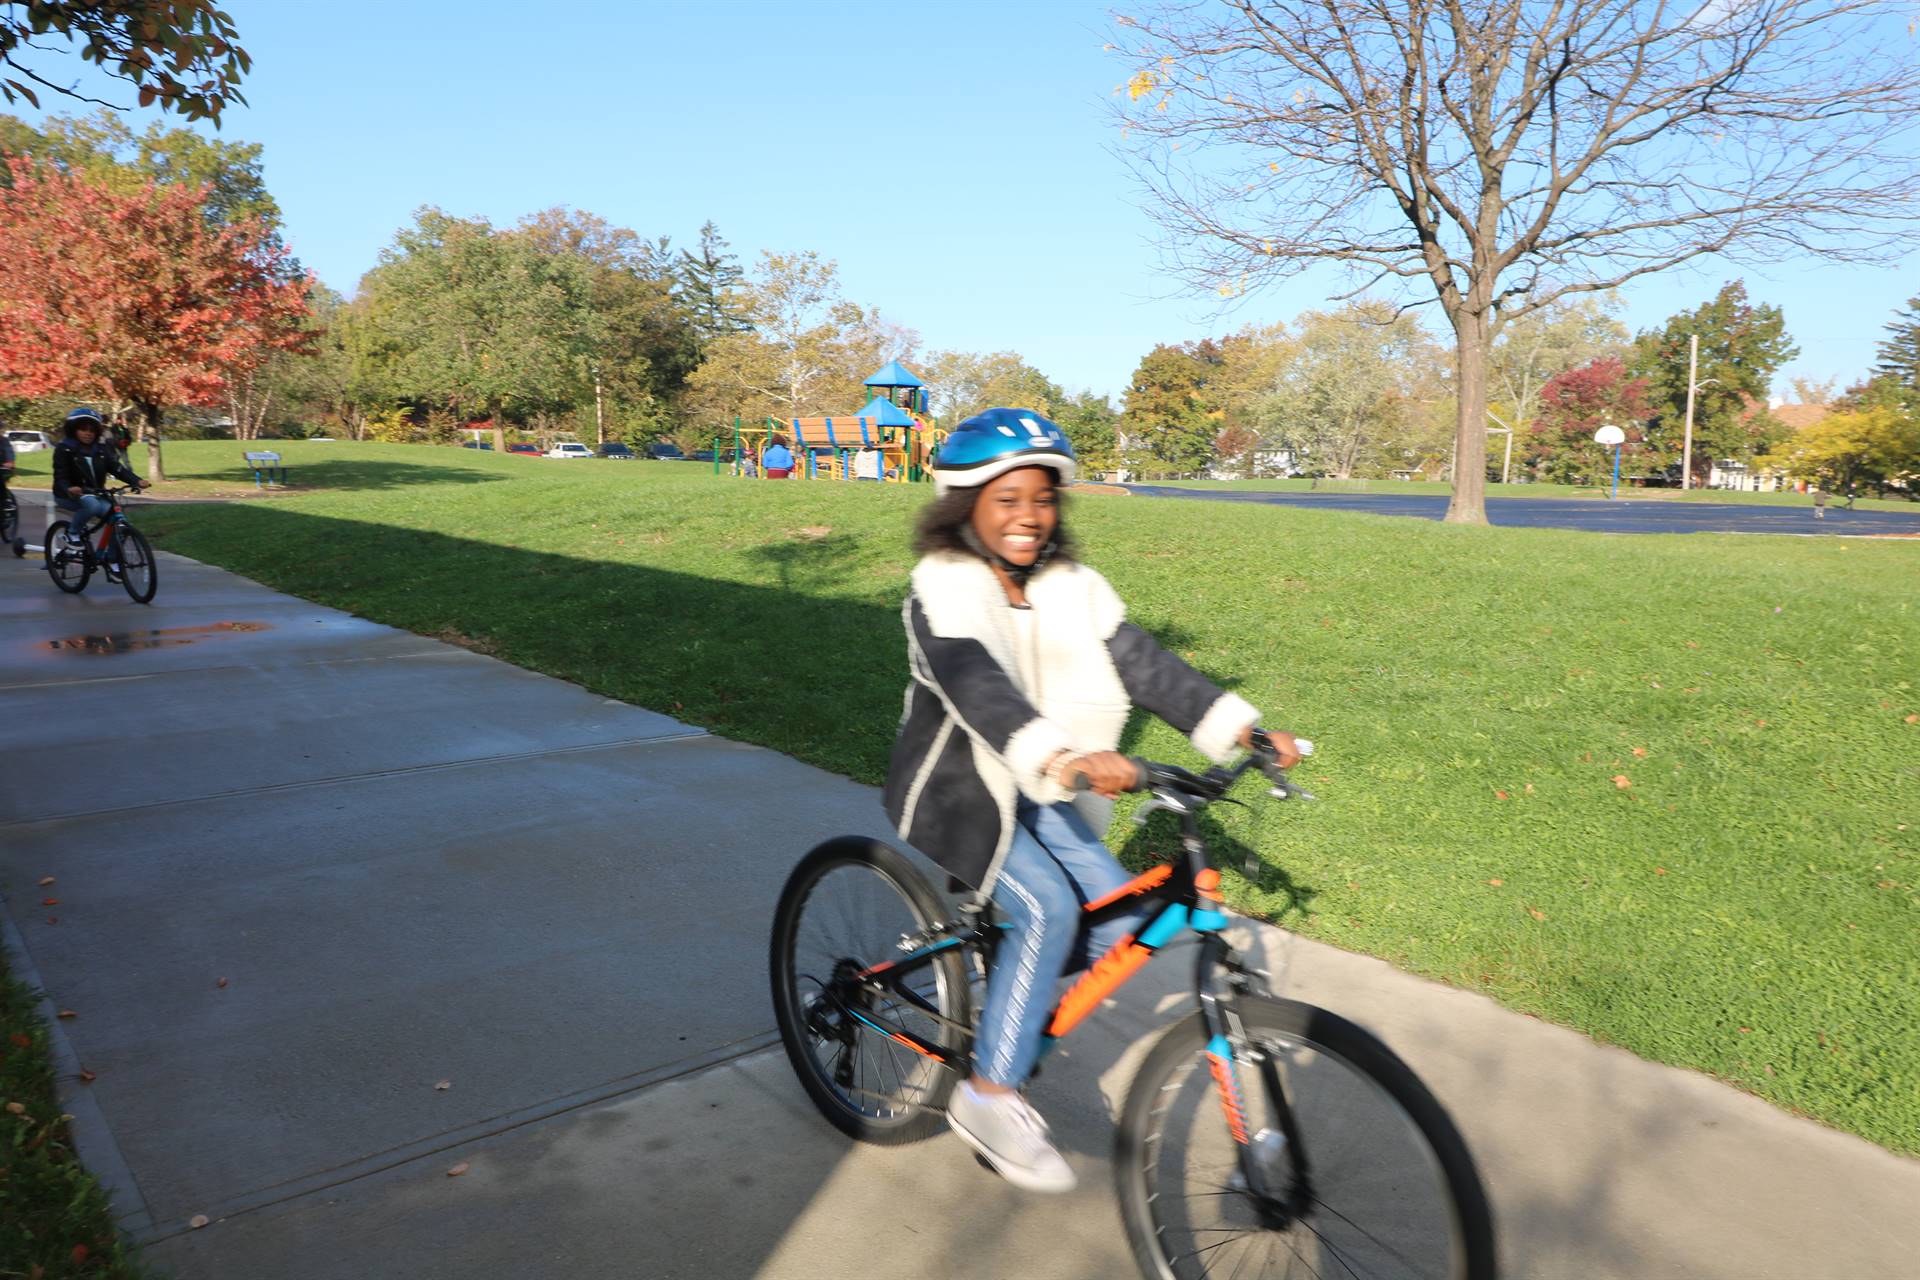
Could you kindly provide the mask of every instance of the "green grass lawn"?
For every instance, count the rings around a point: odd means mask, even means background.
[[[132,1249],[117,1233],[107,1198],[74,1155],[65,1117],[57,1105],[45,1024],[38,1015],[36,995],[9,975],[5,954],[0,951],[0,1276],[58,1280],[83,1276],[130,1280],[145,1273]]]
[[[1638,488],[1623,485],[1619,498],[1636,501],[1675,501],[1813,507],[1810,494],[1785,492],[1765,493],[1701,489]],[[1552,484],[1505,484],[1494,482],[1485,486],[1488,497],[1606,499],[1611,487]],[[1304,478],[1279,479],[1142,481],[1171,487],[1276,492],[1312,492],[1313,480]],[[1441,481],[1409,481],[1377,479],[1366,481],[1366,492],[1386,494],[1427,494],[1445,497],[1450,494],[1450,485]],[[1898,498],[1881,499],[1862,496],[1855,502],[1858,509],[1916,511],[1916,503]]]
[[[1479,992],[1651,1058],[1704,1070],[1779,1103],[1909,1153],[1920,1145],[1920,547],[1911,543],[1703,535],[1631,536],[1470,527],[1291,508],[1208,506],[1088,495],[1068,512],[1087,559],[1113,579],[1140,623],[1322,749],[1298,774],[1319,802],[1220,810],[1221,834],[1259,854],[1255,876],[1226,867],[1234,905],[1313,936]],[[525,461],[449,449],[306,445],[355,485],[263,502],[149,508],[137,517],[172,549],[377,620],[447,638],[873,783],[881,779],[906,677],[898,608],[910,560],[906,534],[926,488],[728,481],[689,464]],[[1170,760],[1195,759],[1164,725],[1136,725],[1127,749]],[[171,455],[181,474],[225,467],[232,445],[179,445]],[[1132,860],[1166,846],[1166,832],[1117,826]]]

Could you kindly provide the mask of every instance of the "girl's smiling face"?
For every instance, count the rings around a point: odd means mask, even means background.
[[[1020,467],[998,476],[983,486],[972,509],[971,526],[983,545],[999,558],[1018,566],[1031,565],[1051,539],[1058,524],[1057,487],[1054,471],[1043,466]]]

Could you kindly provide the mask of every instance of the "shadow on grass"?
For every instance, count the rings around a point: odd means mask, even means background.
[[[289,462],[287,469],[288,489],[293,491],[323,489],[383,490],[444,485],[464,485],[499,482],[511,478],[491,471],[474,469],[459,465],[432,466],[406,462],[342,460],[313,463]],[[253,471],[239,463],[230,468],[178,476],[183,480],[254,486]]]

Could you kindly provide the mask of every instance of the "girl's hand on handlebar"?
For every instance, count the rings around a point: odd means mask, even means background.
[[[1128,756],[1109,751],[1070,757],[1058,767],[1057,776],[1066,786],[1073,787],[1077,778],[1085,778],[1087,789],[1108,797],[1115,797],[1139,784],[1139,774],[1135,764]]]
[[[1276,764],[1282,769],[1288,769],[1299,763],[1304,753],[1291,733],[1280,730],[1264,730],[1264,735],[1276,753]],[[1250,751],[1255,749],[1254,736],[1257,726],[1250,726],[1241,734],[1240,745]]]

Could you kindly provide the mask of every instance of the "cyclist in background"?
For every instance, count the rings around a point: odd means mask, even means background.
[[[883,797],[900,835],[964,883],[988,892],[1005,923],[984,1000],[970,1078],[954,1087],[949,1124],[1011,1183],[1035,1191],[1064,1192],[1076,1185],[1073,1171],[1050,1142],[1046,1124],[1018,1092],[1038,1061],[1057,982],[1139,927],[1138,919],[1119,917],[1092,931],[1076,954],[1083,907],[1118,890],[1132,879],[1100,841],[1115,796],[1134,782],[1133,763],[1115,751],[1132,705],[1139,704],[1187,734],[1202,753],[1222,764],[1250,739],[1260,714],[1245,700],[1219,689],[1125,618],[1125,607],[1104,577],[1076,560],[1059,517],[1058,489],[1075,476],[1074,452],[1060,428],[1030,410],[997,408],[967,419],[942,444],[933,465],[938,497],[921,516],[914,545],[919,556],[904,609],[912,679]],[[1105,799],[1077,806],[1069,784],[1077,774]],[[1283,768],[1298,762],[1292,737],[1271,732]]]
[[[53,452],[52,489],[56,507],[70,515],[67,532],[69,544],[78,545],[83,541],[83,528],[89,521],[110,515],[113,503],[97,493],[109,479],[120,479],[137,490],[144,486],[116,448],[103,442],[104,423],[98,412],[81,406],[71,411],[64,420],[64,437]]]

